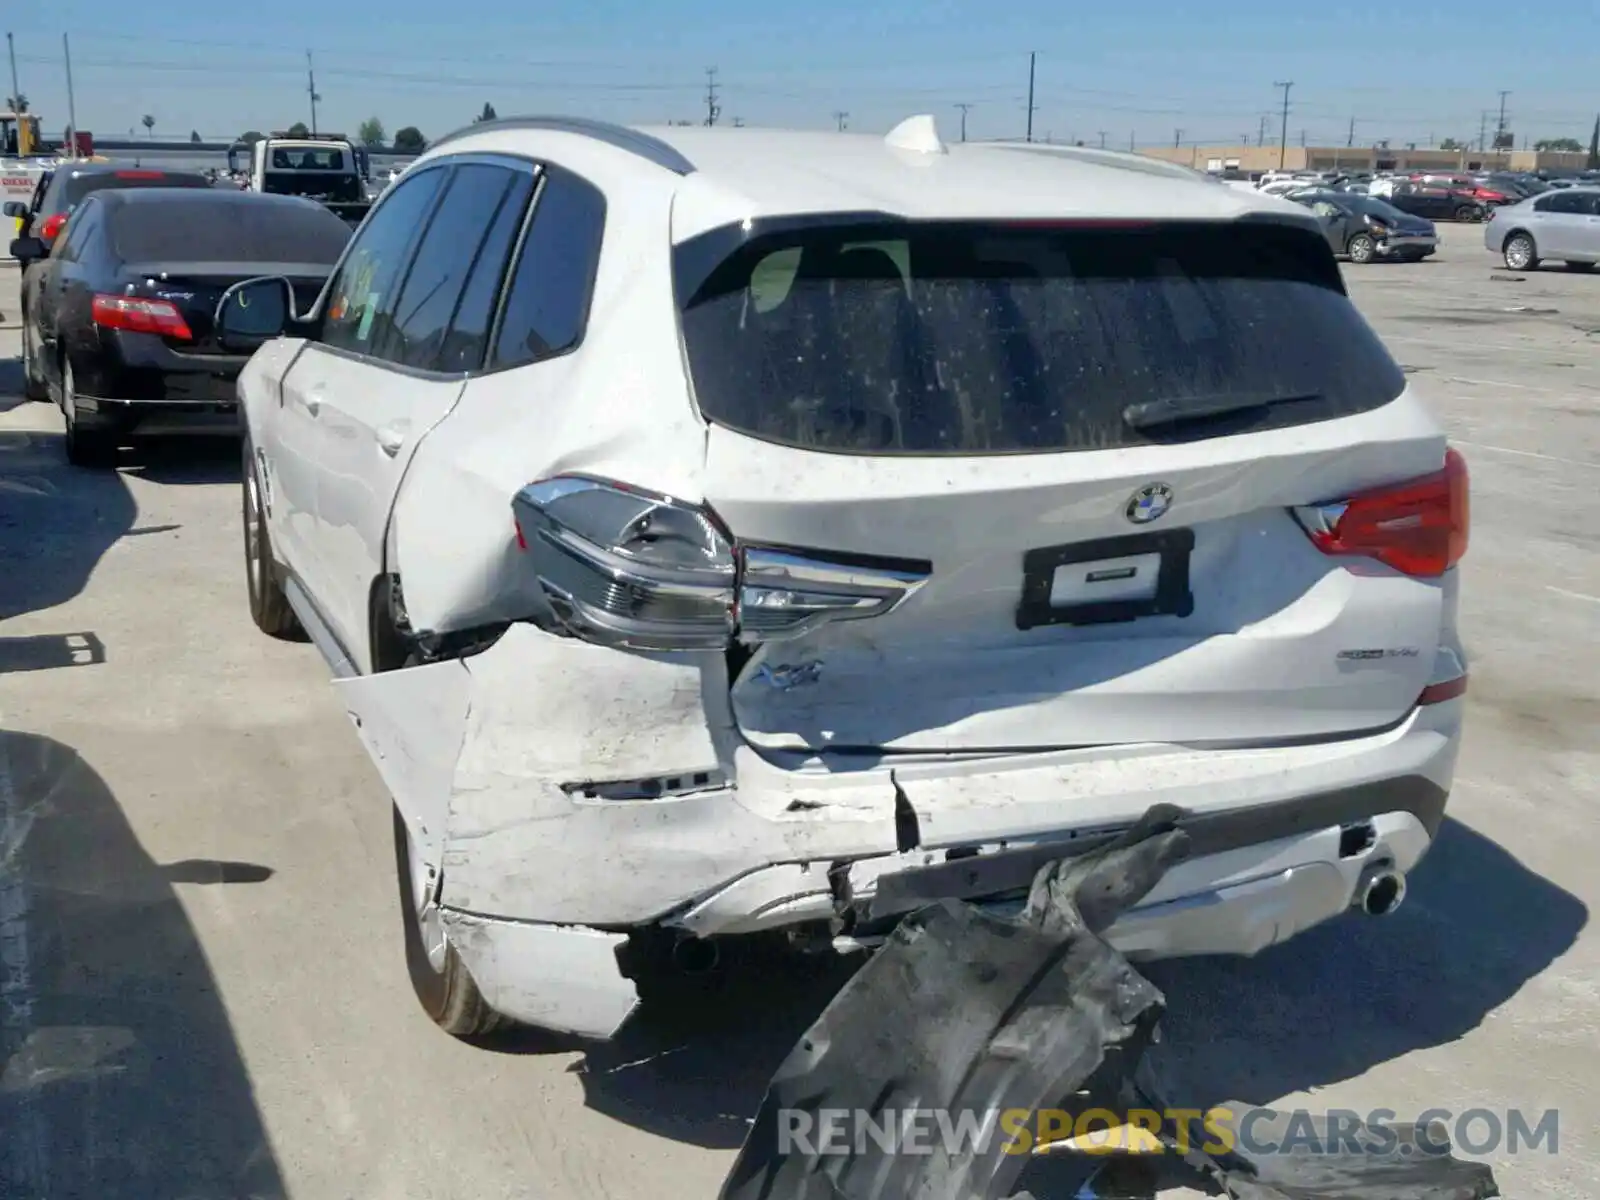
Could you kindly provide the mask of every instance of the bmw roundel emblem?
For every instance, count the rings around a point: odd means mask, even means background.
[[[1136,524],[1144,524],[1152,522],[1164,515],[1170,508],[1174,500],[1173,490],[1165,483],[1152,483],[1136,491],[1126,504],[1125,515],[1129,521]]]

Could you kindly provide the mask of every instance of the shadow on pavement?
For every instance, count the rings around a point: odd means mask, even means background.
[[[61,604],[79,594],[107,549],[132,529],[138,509],[121,473],[80,471],[65,463],[59,434],[8,430],[0,432],[0,621]]]
[[[1174,1101],[1202,1106],[1228,1099],[1267,1104],[1290,1094],[1352,1078],[1388,1060],[1462,1038],[1573,945],[1588,916],[1580,900],[1520,864],[1498,845],[1448,819],[1433,850],[1413,876],[1408,903],[1388,919],[1342,916],[1254,959],[1200,959],[1152,964],[1146,970],[1168,997],[1162,1044],[1151,1051],[1174,1085]],[[686,980],[642,1009],[613,1044],[591,1049],[577,1066],[590,1107],[651,1133],[713,1148],[737,1148],[777,1066],[848,976],[850,968],[776,956],[767,961],[732,963],[724,981]]]
[[[216,983],[171,883],[201,875],[220,881],[267,878],[269,869],[245,864],[156,864],[143,852],[106,785],[70,748],[43,737],[0,731],[0,1010],[0,1194],[9,1197],[182,1198],[197,1200],[281,1197],[284,1189]]]

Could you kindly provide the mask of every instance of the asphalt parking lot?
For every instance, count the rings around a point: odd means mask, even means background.
[[[768,963],[664,1005],[613,1046],[586,1054],[528,1034],[489,1050],[459,1044],[432,1028],[410,996],[402,955],[388,802],[310,647],[275,643],[255,633],[244,604],[236,446],[196,441],[155,446],[102,475],[65,466],[57,411],[21,399],[15,270],[0,272],[0,569],[0,1193],[8,1197],[378,1198],[714,1196],[771,1071],[839,979]],[[1600,520],[1600,278],[1550,270],[1512,276],[1482,249],[1480,228],[1444,228],[1445,250],[1425,264],[1346,267],[1353,293],[1468,458],[1474,478],[1472,544],[1464,569],[1464,629],[1473,660],[1467,737],[1447,825],[1399,914],[1379,922],[1346,917],[1253,960],[1165,964],[1154,973],[1170,999],[1163,1055],[1194,1098],[1390,1110],[1560,1109],[1558,1153],[1489,1154],[1507,1196],[1600,1195],[1600,939],[1587,926],[1600,881]]]

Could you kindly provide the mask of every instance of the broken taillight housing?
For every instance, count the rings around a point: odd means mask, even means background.
[[[1443,469],[1421,478],[1364,492],[1343,501],[1295,508],[1293,513],[1314,544],[1326,554],[1372,557],[1406,574],[1418,577],[1438,577],[1462,559],[1468,544],[1470,517],[1468,470],[1464,459],[1455,449],[1447,449]]]
[[[623,483],[580,475],[565,475],[528,485],[513,498],[518,547],[528,554],[541,591],[563,632],[597,643],[647,650],[711,650],[727,648],[736,638],[750,642],[795,638],[827,622],[881,615],[899,604],[927,580],[932,565],[918,561],[890,560],[736,542],[708,510]]]

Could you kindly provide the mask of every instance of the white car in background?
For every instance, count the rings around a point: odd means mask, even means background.
[[[478,124],[434,144],[377,203],[310,314],[274,279],[240,285],[216,314],[229,346],[256,352],[238,382],[246,429],[243,506],[251,615],[270,634],[306,632],[323,654],[394,801],[398,862],[412,975],[428,1014],[453,1034],[477,1034],[504,1018],[605,1038],[636,1005],[632,949],[776,930],[845,949],[873,943],[906,912],[943,896],[1012,905],[1040,866],[1128,826],[1156,801],[1185,808],[1196,851],[1110,933],[1134,957],[1255,952],[1352,907],[1389,912],[1441,822],[1458,749],[1466,671],[1456,627],[1458,571],[1467,536],[1466,469],[1347,295],[1317,219],[1303,208],[1127,154],[1022,144],[944,144],[926,116],[880,136],[675,127],[649,131],[543,117]]]

